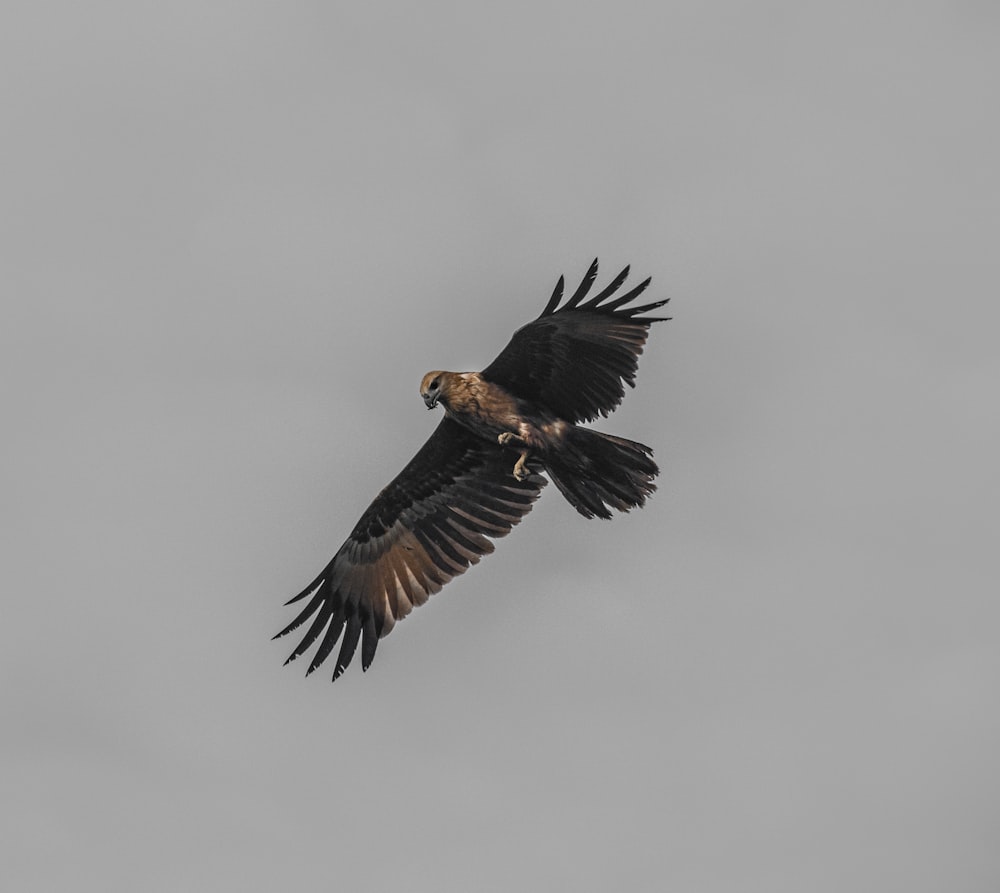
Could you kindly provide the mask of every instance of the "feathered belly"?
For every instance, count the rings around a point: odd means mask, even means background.
[[[485,412],[480,409],[471,411],[455,408],[448,408],[447,412],[455,421],[482,438],[495,441],[500,434],[508,432],[523,436],[521,432],[525,425],[525,421],[516,415]]]
[[[515,435],[520,442],[533,450],[547,450],[557,447],[561,444],[572,425],[562,420],[553,420],[515,414],[494,414],[478,412],[457,412],[449,410],[449,415],[460,424],[480,437],[495,442],[500,434],[509,433]]]

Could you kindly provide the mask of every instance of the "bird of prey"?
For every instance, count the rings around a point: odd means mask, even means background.
[[[480,372],[428,372],[419,389],[427,408],[444,407],[444,418],[407,466],[378,495],[323,571],[287,605],[309,598],[299,615],[273,638],[284,636],[312,620],[303,638],[285,663],[297,658],[319,641],[306,675],[317,669],[341,640],[332,679],[337,679],[351,662],[360,640],[364,671],[371,665],[378,642],[395,624],[495,547],[490,539],[506,535],[529,511],[549,477],[572,506],[586,518],[610,518],[612,509],[623,511],[642,506],[654,489],[658,470],[648,446],[580,426],[614,410],[624,398],[624,384],[634,387],[638,361],[652,323],[667,318],[644,315],[665,305],[668,299],[636,306],[633,301],[651,283],[649,277],[624,294],[616,294],[629,274],[628,266],[597,294],[586,301],[599,269],[596,258],[578,288],[564,304],[562,276],[539,318],[518,329],[496,359]]]

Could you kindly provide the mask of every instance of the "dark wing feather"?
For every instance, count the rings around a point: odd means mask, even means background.
[[[519,329],[505,348],[481,374],[483,378],[504,387],[516,396],[569,421],[585,422],[610,413],[624,398],[624,384],[634,387],[638,358],[642,352],[650,325],[667,318],[639,316],[667,304],[668,299],[639,306],[628,306],[651,283],[648,278],[623,295],[612,298],[627,278],[628,266],[605,288],[591,299],[583,302],[597,276],[596,258],[575,293],[559,307],[565,285],[562,276],[541,316]]]
[[[333,675],[335,680],[349,664],[360,642],[363,670],[371,664],[379,638],[388,634],[395,623],[494,548],[490,539],[506,535],[530,510],[546,481],[537,472],[520,482],[511,473],[518,454],[477,437],[446,417],[402,472],[378,495],[323,572],[289,604],[309,597],[306,607],[276,638],[291,632],[313,618],[305,635],[286,662],[296,659],[319,640],[319,645],[306,674],[311,673],[328,657],[340,638],[341,643]]]

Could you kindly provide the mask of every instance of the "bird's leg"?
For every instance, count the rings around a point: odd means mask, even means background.
[[[525,448],[520,451],[519,457],[513,468],[513,475],[518,481],[523,481],[530,475],[530,471],[524,466],[529,454],[529,450]],[[524,438],[510,431],[501,433],[498,437],[498,442],[502,447],[514,442],[524,443]]]
[[[513,468],[513,476],[519,481],[523,481],[530,475],[530,471],[525,466],[526,459],[528,458],[529,450],[525,449],[520,452],[519,457]]]

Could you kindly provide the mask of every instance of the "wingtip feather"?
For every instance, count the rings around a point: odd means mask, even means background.
[[[643,305],[625,308],[625,312],[627,312],[637,321],[653,321],[649,320],[639,319],[637,315],[655,310],[669,303],[670,297]]]
[[[554,312],[562,297],[565,285],[565,277],[560,275],[552,294],[540,316],[544,316],[549,315]]]
[[[611,312],[627,304],[643,292],[651,283],[653,277],[648,277],[624,294],[602,305],[598,310],[604,312]],[[629,312],[627,307],[623,312]]]
[[[339,651],[333,676],[334,680],[338,678],[352,661],[362,632],[362,626],[357,613],[352,613],[348,618],[343,634],[340,651]]]
[[[598,258],[595,258],[591,264],[588,270],[577,289],[574,293],[564,305],[562,310],[570,310],[576,307],[586,296],[589,292],[596,278],[598,271]]]
[[[316,578],[302,591],[288,600],[283,604],[286,606],[293,604],[305,598],[315,592],[318,587],[322,584],[327,573],[327,569],[323,569],[325,570]]]
[[[624,269],[600,292],[590,300],[580,306],[580,310],[592,310],[598,308],[601,302],[612,295],[621,286],[628,276],[630,271],[630,265],[626,265]]]
[[[365,621],[362,640],[362,670],[367,671],[373,661],[378,643],[378,636],[374,616],[369,616]]]

